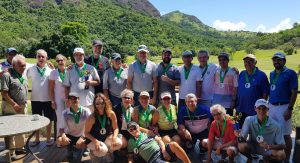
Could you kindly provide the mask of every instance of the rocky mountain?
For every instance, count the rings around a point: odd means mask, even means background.
[[[159,11],[147,0],[116,0],[119,4],[124,5],[128,5],[134,9],[140,12],[143,12],[154,17],[159,17],[161,16]]]

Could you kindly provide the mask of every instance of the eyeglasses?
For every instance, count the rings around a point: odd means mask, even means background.
[[[265,106],[260,106],[255,109],[262,110],[267,110],[269,109]]]
[[[76,100],[80,98],[78,97],[76,97],[72,96],[68,98],[71,100]]]
[[[133,126],[127,129],[129,130],[127,131],[132,132],[134,131],[138,128],[135,126]]]
[[[212,116],[218,116],[222,114],[223,113],[219,112],[215,114],[212,114]]]
[[[65,61],[63,60],[56,60],[57,63]]]
[[[168,97],[164,97],[164,98],[161,99],[163,100],[170,100],[172,98]]]
[[[132,98],[130,97],[123,97],[123,99],[130,100]]]

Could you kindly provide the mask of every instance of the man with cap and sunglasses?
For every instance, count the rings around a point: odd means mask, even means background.
[[[122,67],[122,59],[120,54],[118,53],[113,53],[111,57],[111,59],[112,67],[105,71],[103,78],[103,87],[104,95],[111,100],[113,107],[114,107],[120,103],[122,102],[121,96],[121,92],[126,88],[127,84],[128,69]]]
[[[285,66],[286,62],[286,58],[285,54],[281,52],[278,52],[273,55],[272,59],[275,70],[270,73],[270,98],[269,96],[270,107],[269,116],[275,120],[281,125],[286,145],[286,150],[285,148],[286,156],[286,161],[288,163],[292,147],[292,140],[290,135],[292,132],[292,120],[291,118],[294,105],[297,98],[298,84],[298,80],[296,72],[294,70],[290,69]]]
[[[15,56],[16,56],[18,52],[15,48],[11,47],[12,48],[7,48],[6,53],[6,60],[0,63],[0,72],[1,70],[0,75],[4,74],[3,73],[3,71],[7,71],[8,69],[13,67],[12,64],[12,60],[14,57]]]
[[[280,126],[275,120],[268,116],[269,106],[268,102],[264,99],[260,99],[255,102],[255,110],[258,115],[250,116],[246,118],[238,139],[239,143],[238,144],[239,151],[243,154],[248,158],[248,162],[250,163],[252,158],[251,154],[256,154],[263,155],[264,160],[270,160],[283,161],[286,156],[284,150],[286,146],[284,140],[282,130]],[[249,134],[249,138],[248,142],[245,141],[247,138]]]
[[[127,126],[128,131],[131,135],[131,137],[128,142],[128,163],[136,162],[134,160],[134,156],[139,156],[143,160],[146,162],[151,163],[164,163],[167,161],[173,161],[177,159],[178,158],[185,163],[191,163],[191,162],[188,157],[184,150],[175,142],[171,142],[171,143],[165,145],[161,138],[157,136],[153,138],[148,137],[148,135],[144,133],[141,132],[140,129],[139,125],[135,122],[129,122]]]
[[[237,111],[242,113],[242,116],[240,120],[240,126],[242,126],[244,121],[247,116],[252,116],[256,114],[255,110],[253,107],[257,99],[267,99],[269,94],[269,82],[266,74],[257,67],[256,68],[257,60],[254,54],[248,54],[243,58],[245,69],[247,70],[242,71],[239,76],[238,82],[237,101]]]
[[[158,97],[160,97],[163,92],[170,92],[172,97],[172,103],[173,105],[177,105],[176,99],[175,86],[179,85],[180,83],[180,73],[177,66],[171,63],[172,55],[172,50],[167,48],[162,51],[162,61],[157,67],[157,72],[156,70],[157,75],[158,87]]]
[[[105,71],[110,68],[110,64],[108,59],[107,57],[102,55],[104,43],[100,40],[94,40],[92,43],[93,55],[90,56],[84,59],[85,63],[89,64],[96,68],[98,75],[100,79],[100,84],[96,86],[95,87],[95,94],[99,93],[99,92],[103,93],[103,76]]]
[[[134,104],[135,106],[139,105],[139,95],[142,91],[146,91],[149,92],[151,100],[151,104],[155,105],[156,103],[158,87],[156,73],[156,64],[148,59],[148,57],[149,51],[147,46],[145,45],[140,45],[138,48],[137,56],[137,60],[132,63],[129,67],[128,73],[127,88],[133,90],[134,92]]]

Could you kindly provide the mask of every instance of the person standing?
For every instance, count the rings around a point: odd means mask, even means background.
[[[103,93],[103,76],[105,71],[110,68],[110,64],[108,58],[102,55],[104,43],[100,40],[94,40],[92,43],[92,45],[93,55],[90,56],[84,59],[84,62],[90,65],[92,65],[96,69],[100,80],[99,81],[100,84],[95,86],[95,91],[94,93],[96,94],[100,92]]]
[[[275,70],[270,73],[270,98],[269,96],[270,107],[269,116],[279,123],[281,125],[283,133],[286,146],[285,152],[286,154],[286,161],[288,163],[292,147],[292,140],[290,135],[292,132],[292,120],[291,118],[294,105],[297,98],[298,84],[298,80],[296,72],[294,70],[290,69],[285,66],[286,62],[286,57],[284,53],[278,52],[273,55],[272,59]]]
[[[128,69],[122,67],[122,59],[120,54],[118,53],[113,53],[111,59],[112,67],[105,71],[103,78],[103,87],[104,95],[111,100],[113,107],[114,107],[122,102],[121,95],[120,95],[122,91],[126,88],[127,84]]]
[[[257,99],[267,99],[269,94],[269,82],[266,74],[257,67],[256,68],[257,61],[255,55],[251,54],[247,54],[243,59],[245,68],[246,70],[242,71],[239,76],[238,82],[237,101],[237,111],[242,113],[242,116],[239,122],[240,122],[240,124],[241,128],[246,117],[255,115],[256,113],[254,107],[253,107]]]
[[[49,77],[52,70],[48,65],[47,62],[48,57],[46,51],[42,49],[37,50],[37,52],[36,57],[38,62],[27,70],[27,77],[28,79],[32,79],[32,91],[31,96],[32,114],[36,114],[43,115],[49,119],[50,121],[49,125],[46,128],[46,134],[47,146],[50,146],[54,143],[51,139],[51,129],[52,123],[55,119],[55,113],[51,106],[51,101],[49,95]],[[30,145],[32,146],[36,146],[40,143],[39,132],[40,131],[37,131],[35,137],[35,141]]]
[[[0,75],[1,75],[10,68],[14,67],[12,65],[12,60],[14,57],[15,56],[16,56],[18,52],[15,48],[11,47],[12,48],[7,48],[6,53],[6,60],[0,63]]]
[[[2,98],[2,107],[1,105],[3,115],[21,114],[25,114],[26,112],[27,99],[28,91],[28,82],[25,78],[24,74],[23,74],[26,68],[26,64],[24,56],[20,55],[16,55],[12,60],[12,63],[11,61],[13,67],[8,69],[6,72],[5,71],[1,77],[1,80],[0,87]],[[9,147],[10,149],[15,148],[22,148],[25,144],[25,135],[16,135],[18,136],[9,137],[7,141],[8,141]],[[14,160],[14,152],[15,151],[11,150],[11,154]],[[16,151],[15,154],[22,154],[22,152],[20,151]]]
[[[138,48],[137,60],[132,63],[129,67],[128,73],[127,88],[133,90],[134,92],[134,105],[137,106],[140,104],[139,101],[139,95],[142,91],[146,91],[150,94],[151,104],[155,105],[156,103],[158,87],[157,83],[156,70],[156,64],[148,59],[148,57],[149,51],[147,46],[145,45],[140,45]]]
[[[179,85],[180,83],[180,74],[177,66],[171,63],[172,55],[172,51],[169,49],[164,49],[162,53],[162,62],[158,65],[156,74],[157,72],[158,90],[158,97],[161,97],[161,94],[164,92],[170,92],[172,97],[172,104],[176,106],[177,106],[176,97],[175,86]],[[160,102],[158,98],[157,102],[158,103]]]

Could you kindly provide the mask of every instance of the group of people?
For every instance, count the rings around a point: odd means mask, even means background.
[[[1,81],[0,88],[2,96],[2,109],[3,115],[18,114],[26,114],[28,87],[28,80],[32,79],[31,98],[32,114],[39,114],[57,122],[57,147],[68,146],[70,162],[79,162],[85,150],[89,148],[91,160],[95,162],[112,162],[117,152],[124,151],[128,154],[128,162],[159,162],[172,161],[179,157],[184,163],[191,162],[186,153],[198,145],[201,154],[207,151],[207,162],[217,161],[227,158],[231,163],[241,153],[248,158],[249,163],[253,158],[253,154],[263,155],[266,160],[284,160],[288,162],[292,146],[291,133],[292,129],[291,122],[292,111],[297,97],[298,81],[296,72],[286,67],[286,55],[280,52],[274,54],[272,59],[275,70],[270,73],[270,83],[266,74],[256,66],[257,60],[255,55],[249,54],[243,58],[245,69],[239,73],[239,69],[229,66],[230,56],[226,53],[221,53],[218,57],[219,64],[209,63],[209,53],[205,50],[200,50],[197,55],[199,65],[193,64],[193,52],[185,51],[182,55],[183,65],[179,67],[172,63],[172,52],[169,48],[162,51],[162,62],[157,65],[148,59],[149,51],[148,46],[140,45],[137,50],[136,60],[128,66],[122,62],[122,56],[118,53],[110,54],[110,60],[102,54],[104,43],[99,40],[92,41],[93,55],[86,56],[83,48],[75,48],[73,54],[75,64],[67,65],[67,58],[61,54],[56,55],[57,69],[47,62],[48,57],[46,50],[38,49],[36,55],[37,63],[32,65],[25,62],[25,58],[14,48],[7,48],[6,59],[1,65]],[[10,137],[10,148],[24,146],[24,135]],[[53,144],[51,137],[51,122],[47,127],[46,139],[49,146]],[[40,144],[39,132],[30,146],[36,146]],[[179,96],[176,97],[175,86],[179,86]],[[16,154],[20,151],[11,152]]]

